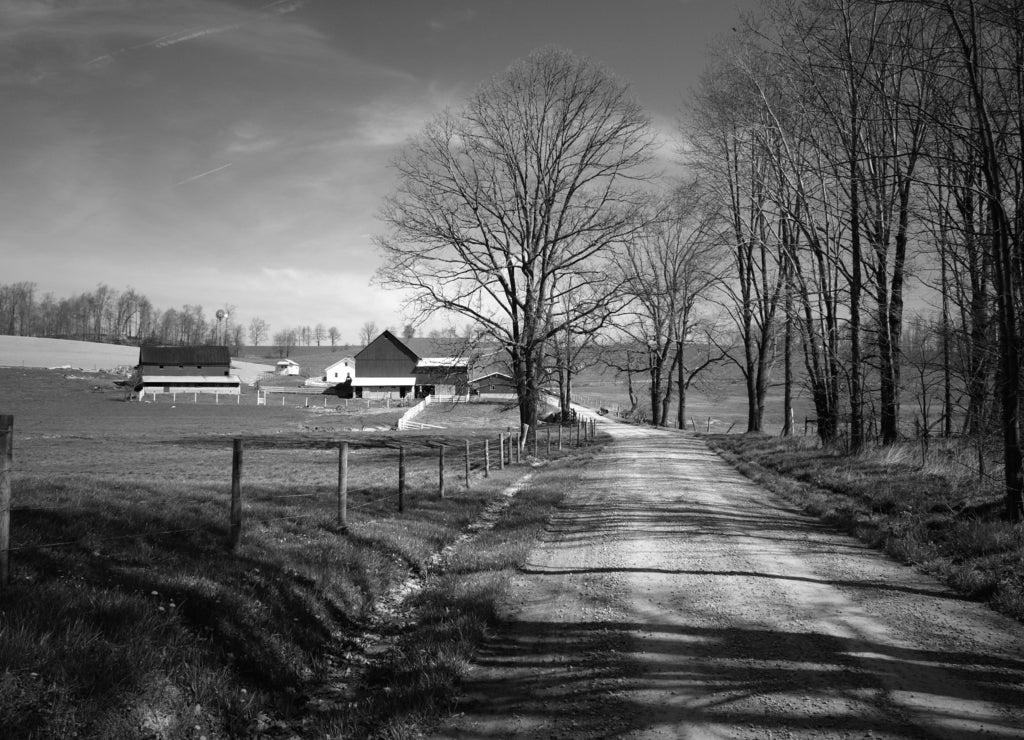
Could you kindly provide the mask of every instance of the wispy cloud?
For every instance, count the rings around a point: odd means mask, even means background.
[[[404,93],[379,97],[357,108],[355,133],[360,143],[372,146],[387,147],[402,145],[411,137],[421,132],[427,123],[444,109],[457,103],[460,98],[457,90],[446,90],[431,86],[420,94]]]
[[[222,171],[232,166],[232,163],[228,163],[220,166],[192,176],[175,183],[174,188],[194,181]]]
[[[157,38],[126,46],[91,59],[85,66],[94,66],[107,63],[119,56],[130,52],[148,48],[163,48],[204,37],[236,30],[271,17],[293,12],[301,8],[305,0],[275,0],[262,6],[249,16],[236,22],[216,25],[206,25],[182,29],[165,34]]]

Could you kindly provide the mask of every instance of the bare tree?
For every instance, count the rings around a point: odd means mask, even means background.
[[[250,340],[254,346],[259,346],[262,341],[267,338],[269,331],[269,325],[265,320],[259,317],[253,317],[249,324],[248,333]]]
[[[742,56],[738,50],[722,50],[692,102],[684,136],[689,140],[692,162],[707,193],[708,203],[719,203],[719,237],[730,249],[733,273],[724,286],[728,296],[727,308],[736,326],[742,357],[729,356],[744,375],[748,409],[747,432],[761,431],[769,380],[775,356],[776,316],[782,290],[784,253],[775,235],[780,230],[772,185],[772,147],[764,140],[757,86],[737,58]]]
[[[340,338],[340,333],[336,326],[331,326],[327,331],[331,346],[333,350],[339,342]]]
[[[939,0],[933,4],[955,40],[952,50],[965,101],[968,136],[977,158],[982,185],[980,194],[987,208],[989,247],[991,251],[1000,361],[999,371],[1006,517],[1016,522],[1024,518],[1024,451],[1021,440],[1020,404],[1021,350],[1020,306],[1022,289],[1020,268],[1024,254],[1024,183],[1024,147],[1020,138],[1024,123],[1024,76],[1021,72],[1024,55],[1024,9],[1017,3]]]
[[[275,333],[273,340],[278,349],[278,353],[280,357],[287,358],[290,354],[291,350],[295,347],[299,340],[299,336],[300,330],[296,328],[291,328]]]
[[[704,207],[697,189],[692,184],[679,187],[659,209],[659,214],[616,260],[620,275],[622,296],[630,303],[619,315],[619,328],[641,346],[647,346],[649,360],[651,419],[655,425],[667,425],[673,385],[677,383],[680,394],[678,426],[683,429],[685,417],[685,390],[691,379],[686,366],[685,347],[694,328],[695,308],[722,280],[726,254],[712,229],[712,214]]]
[[[365,347],[367,345],[378,335],[378,329],[376,323],[372,321],[366,321],[360,328],[359,335],[361,344]]]
[[[241,353],[244,343],[245,331],[243,327],[240,323],[232,323],[229,328],[227,335],[232,349],[232,353],[237,356]]]
[[[319,347],[326,336],[326,327],[321,323],[317,323],[313,329],[313,338],[317,346]]]
[[[561,278],[574,273],[573,285],[602,283],[604,277],[598,260],[631,237],[642,223],[639,181],[646,176],[651,142],[648,120],[623,83],[598,66],[554,47],[531,54],[479,90],[460,111],[440,114],[405,150],[396,163],[400,184],[381,212],[389,232],[376,240],[385,260],[376,277],[377,284],[410,292],[410,304],[424,316],[440,310],[461,315],[476,324],[508,353],[523,425],[535,425],[543,366],[542,355],[548,339],[577,317],[559,313],[559,299],[570,283]]]

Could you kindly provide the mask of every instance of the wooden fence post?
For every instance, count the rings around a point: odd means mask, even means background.
[[[398,512],[404,512],[404,498],[406,482],[405,455],[404,446],[400,446],[399,451],[398,491]]]
[[[558,451],[562,451],[562,443],[563,423],[560,418],[558,429],[557,442],[557,447]]]
[[[484,443],[484,476],[485,478],[489,477],[490,467],[489,440],[485,438]]]
[[[470,449],[470,441],[465,439],[465,472],[466,488],[470,489],[470,474],[471,470]]]
[[[538,441],[538,429],[534,427],[533,434],[533,453],[535,458],[539,458]]]
[[[10,516],[13,467],[13,432],[14,419],[13,415],[0,415],[0,590],[4,589],[9,583]]]
[[[499,432],[499,470],[503,470],[505,465],[504,448],[504,434]]]
[[[236,550],[240,540],[242,520],[241,491],[241,482],[243,466],[243,444],[241,439],[235,438],[233,442],[232,476],[231,487],[230,521],[229,536],[229,546],[232,551]]]
[[[550,425],[546,425],[546,457],[550,457],[551,449],[551,429]]]
[[[339,447],[339,463],[338,478],[337,501],[337,525],[342,532],[347,531],[347,501],[349,464],[348,460],[349,456],[349,443],[343,440]]]
[[[521,433],[515,433],[515,460],[517,463],[521,463],[521,455],[523,439]],[[509,461],[511,466],[512,460],[512,438],[510,437]]]
[[[443,444],[439,447],[438,470],[438,494],[441,499],[445,498],[445,447]]]

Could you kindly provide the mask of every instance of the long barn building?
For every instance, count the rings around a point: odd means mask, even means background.
[[[141,401],[147,394],[152,395],[163,393],[208,393],[238,395],[241,391],[241,380],[231,373],[231,362],[229,350],[224,346],[142,346],[140,350],[139,363],[136,368],[133,388]]]

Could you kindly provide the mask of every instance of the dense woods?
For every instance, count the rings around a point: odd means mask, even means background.
[[[784,327],[797,327],[807,384],[813,394],[821,440],[857,450],[869,442],[892,443],[905,435],[966,434],[982,448],[989,437],[1002,441],[1008,517],[1021,517],[1020,369],[1021,313],[1021,233],[1024,204],[1021,125],[1024,112],[1024,6],[1004,0],[953,1],[787,0],[769,3],[764,17],[749,20],[721,47],[686,110],[681,132],[690,161],[718,212],[721,240],[732,251],[737,277],[727,286],[749,390],[751,431],[758,429],[765,370],[775,361]],[[907,316],[909,289],[917,291],[916,309]]]

